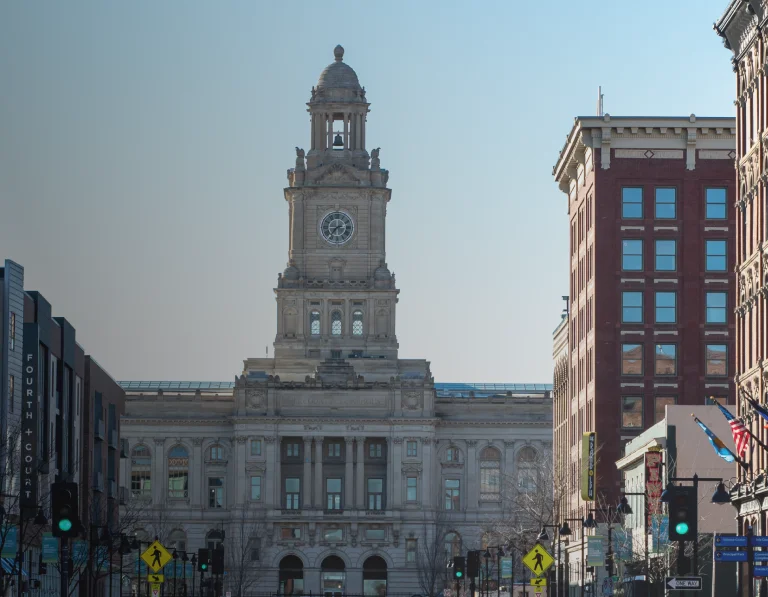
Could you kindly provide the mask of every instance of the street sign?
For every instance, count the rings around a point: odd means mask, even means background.
[[[538,578],[531,578],[530,581],[530,585],[533,587],[546,587],[547,585],[547,581],[546,577],[540,577]]]
[[[747,552],[729,551],[715,550],[715,562],[747,562]]]
[[[159,584],[153,584],[152,587],[152,597],[159,597],[160,589],[161,585]]]
[[[160,574],[150,574],[148,577],[149,582],[155,584],[160,584],[164,583],[164,575]]]
[[[542,597],[542,592],[535,592],[535,597]]]
[[[157,573],[161,569],[171,560],[171,555],[157,539],[141,554],[141,558],[153,572]]]
[[[752,539],[752,545],[758,547],[768,547],[768,536],[753,536]]]
[[[761,552],[753,552],[755,562],[768,562],[768,551],[763,551]]]
[[[549,553],[541,544],[537,543],[522,559],[523,563],[537,576],[544,574],[554,563],[554,559]]]
[[[602,587],[602,591],[603,597],[612,597],[614,594],[614,588],[613,581],[612,577],[606,577],[603,581]]]
[[[764,565],[757,565],[753,567],[753,575],[756,576],[762,576],[760,577],[768,576],[768,566]]]
[[[500,559],[501,565],[501,579],[509,579],[513,578],[513,557],[503,557]]]
[[[717,535],[715,538],[715,543],[716,547],[747,547],[747,536],[721,536]]]
[[[669,589],[673,590],[694,591],[698,591],[702,590],[702,577],[666,577],[665,582],[665,586]]]

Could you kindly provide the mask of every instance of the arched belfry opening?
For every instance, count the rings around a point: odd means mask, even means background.
[[[301,559],[294,555],[287,555],[281,559],[279,566],[279,589],[278,593],[281,595],[299,595],[303,594],[304,587],[303,574],[303,563]]]

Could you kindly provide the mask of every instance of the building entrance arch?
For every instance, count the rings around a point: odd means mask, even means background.
[[[346,574],[344,561],[338,556],[332,555],[325,558],[321,565],[321,584],[323,597],[341,597],[345,589]]]
[[[278,593],[282,595],[302,595],[304,591],[303,561],[295,555],[288,555],[281,559],[279,566],[279,588]]]
[[[363,592],[366,597],[385,597],[387,592],[387,563],[381,556],[371,556],[364,561],[363,568]]]

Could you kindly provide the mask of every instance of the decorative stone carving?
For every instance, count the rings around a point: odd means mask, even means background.
[[[160,446],[164,445],[165,441],[165,439],[157,438],[154,439],[154,444],[158,446]]]
[[[245,436],[236,436],[235,439],[238,444],[245,444],[247,440],[247,437]]]
[[[504,440],[503,442],[505,447],[508,448],[513,448],[515,444],[515,441],[513,440]]]
[[[348,430],[346,431],[364,431],[364,425],[347,425],[346,429]]]
[[[304,425],[304,430],[307,431],[315,431],[322,430],[322,425]]]
[[[397,445],[401,445],[403,443],[404,439],[401,437],[396,437],[392,439],[393,443]]]
[[[204,440],[204,438],[193,438],[192,441],[194,446],[201,446]]]
[[[403,407],[410,410],[416,410],[422,408],[423,404],[423,392],[419,391],[406,391],[403,396]]]
[[[277,437],[275,436],[266,436],[264,439],[266,443],[271,444],[275,443],[277,439]]]
[[[432,444],[434,438],[426,437],[422,439],[422,441],[423,445],[427,446]],[[437,443],[437,441],[434,442]]]
[[[467,440],[467,442],[466,442],[469,447],[474,447],[477,445],[478,441],[479,440]]]
[[[258,409],[263,407],[265,396],[265,390],[261,389],[249,388],[246,391],[246,406],[250,408]]]

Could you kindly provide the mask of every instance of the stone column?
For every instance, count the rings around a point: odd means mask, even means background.
[[[479,499],[479,484],[478,465],[476,451],[477,440],[467,440],[468,451],[467,449],[466,475],[461,484],[461,492],[465,494],[465,508],[474,510],[478,507]]]
[[[423,466],[422,473],[419,479],[419,485],[418,490],[421,494],[416,496],[424,507],[434,507],[433,482],[437,488],[437,495],[440,495],[440,483],[442,482],[440,474],[434,475],[433,453],[434,447],[432,438],[428,437],[422,440],[422,452]],[[438,504],[438,508],[442,508],[442,504]]]
[[[344,126],[343,131],[344,137],[345,149],[351,149],[351,137],[349,133],[349,125],[348,121],[350,116],[349,113],[344,113]]]
[[[293,200],[291,214],[291,253],[290,258],[295,259],[296,255],[301,253],[304,248],[304,214],[305,204],[302,193],[297,193],[293,195]]]
[[[167,497],[168,483],[166,473],[165,475],[166,459],[164,447],[165,439],[154,438],[155,452],[153,455],[152,468],[152,500],[154,504],[165,504]]]
[[[513,478],[514,472],[514,448],[515,444],[514,440],[504,440],[504,462],[503,471],[504,475],[508,478]]]
[[[264,476],[264,481],[265,485],[264,490],[265,502],[267,507],[280,509],[280,497],[279,493],[280,485],[279,460],[279,449],[276,449],[277,444],[275,436],[265,436],[265,450],[266,468]],[[278,457],[274,456],[277,450]]]
[[[328,112],[327,117],[327,140],[328,138],[327,145],[327,149],[332,149],[333,145],[333,114]]]
[[[192,438],[193,448],[189,463],[188,491],[190,505],[194,507],[200,507],[204,505],[204,491],[203,487],[205,480],[203,479],[205,467],[202,446],[204,439],[203,437]]]
[[[303,455],[304,461],[303,474],[303,478],[301,490],[302,498],[302,508],[305,509],[311,508],[312,500],[312,456],[311,451],[312,441],[312,437],[307,436],[303,438]]]
[[[393,500],[388,503],[388,509],[394,508],[398,509],[402,507],[403,500],[402,491],[402,482],[404,474],[402,471],[402,455],[403,437],[394,437],[392,443],[393,448],[391,458],[393,475],[392,486]]]
[[[315,437],[315,508],[322,510],[324,506],[323,467],[323,437]]]
[[[345,437],[345,473],[344,494],[343,499],[344,503],[343,507],[346,509],[352,509],[354,506],[354,464],[353,459],[354,455],[353,444],[354,438],[350,437]]]
[[[356,437],[355,440],[357,443],[356,478],[356,507],[359,509],[365,509],[365,490],[364,467],[364,457],[365,437]]]
[[[233,446],[233,451],[235,455],[234,461],[229,467],[230,474],[226,477],[234,477],[234,499],[228,495],[227,504],[233,504],[242,505],[247,502],[246,495],[246,491],[249,491],[250,485],[250,477],[246,475],[245,467],[246,459],[246,448],[247,436],[236,436],[236,442]]]

